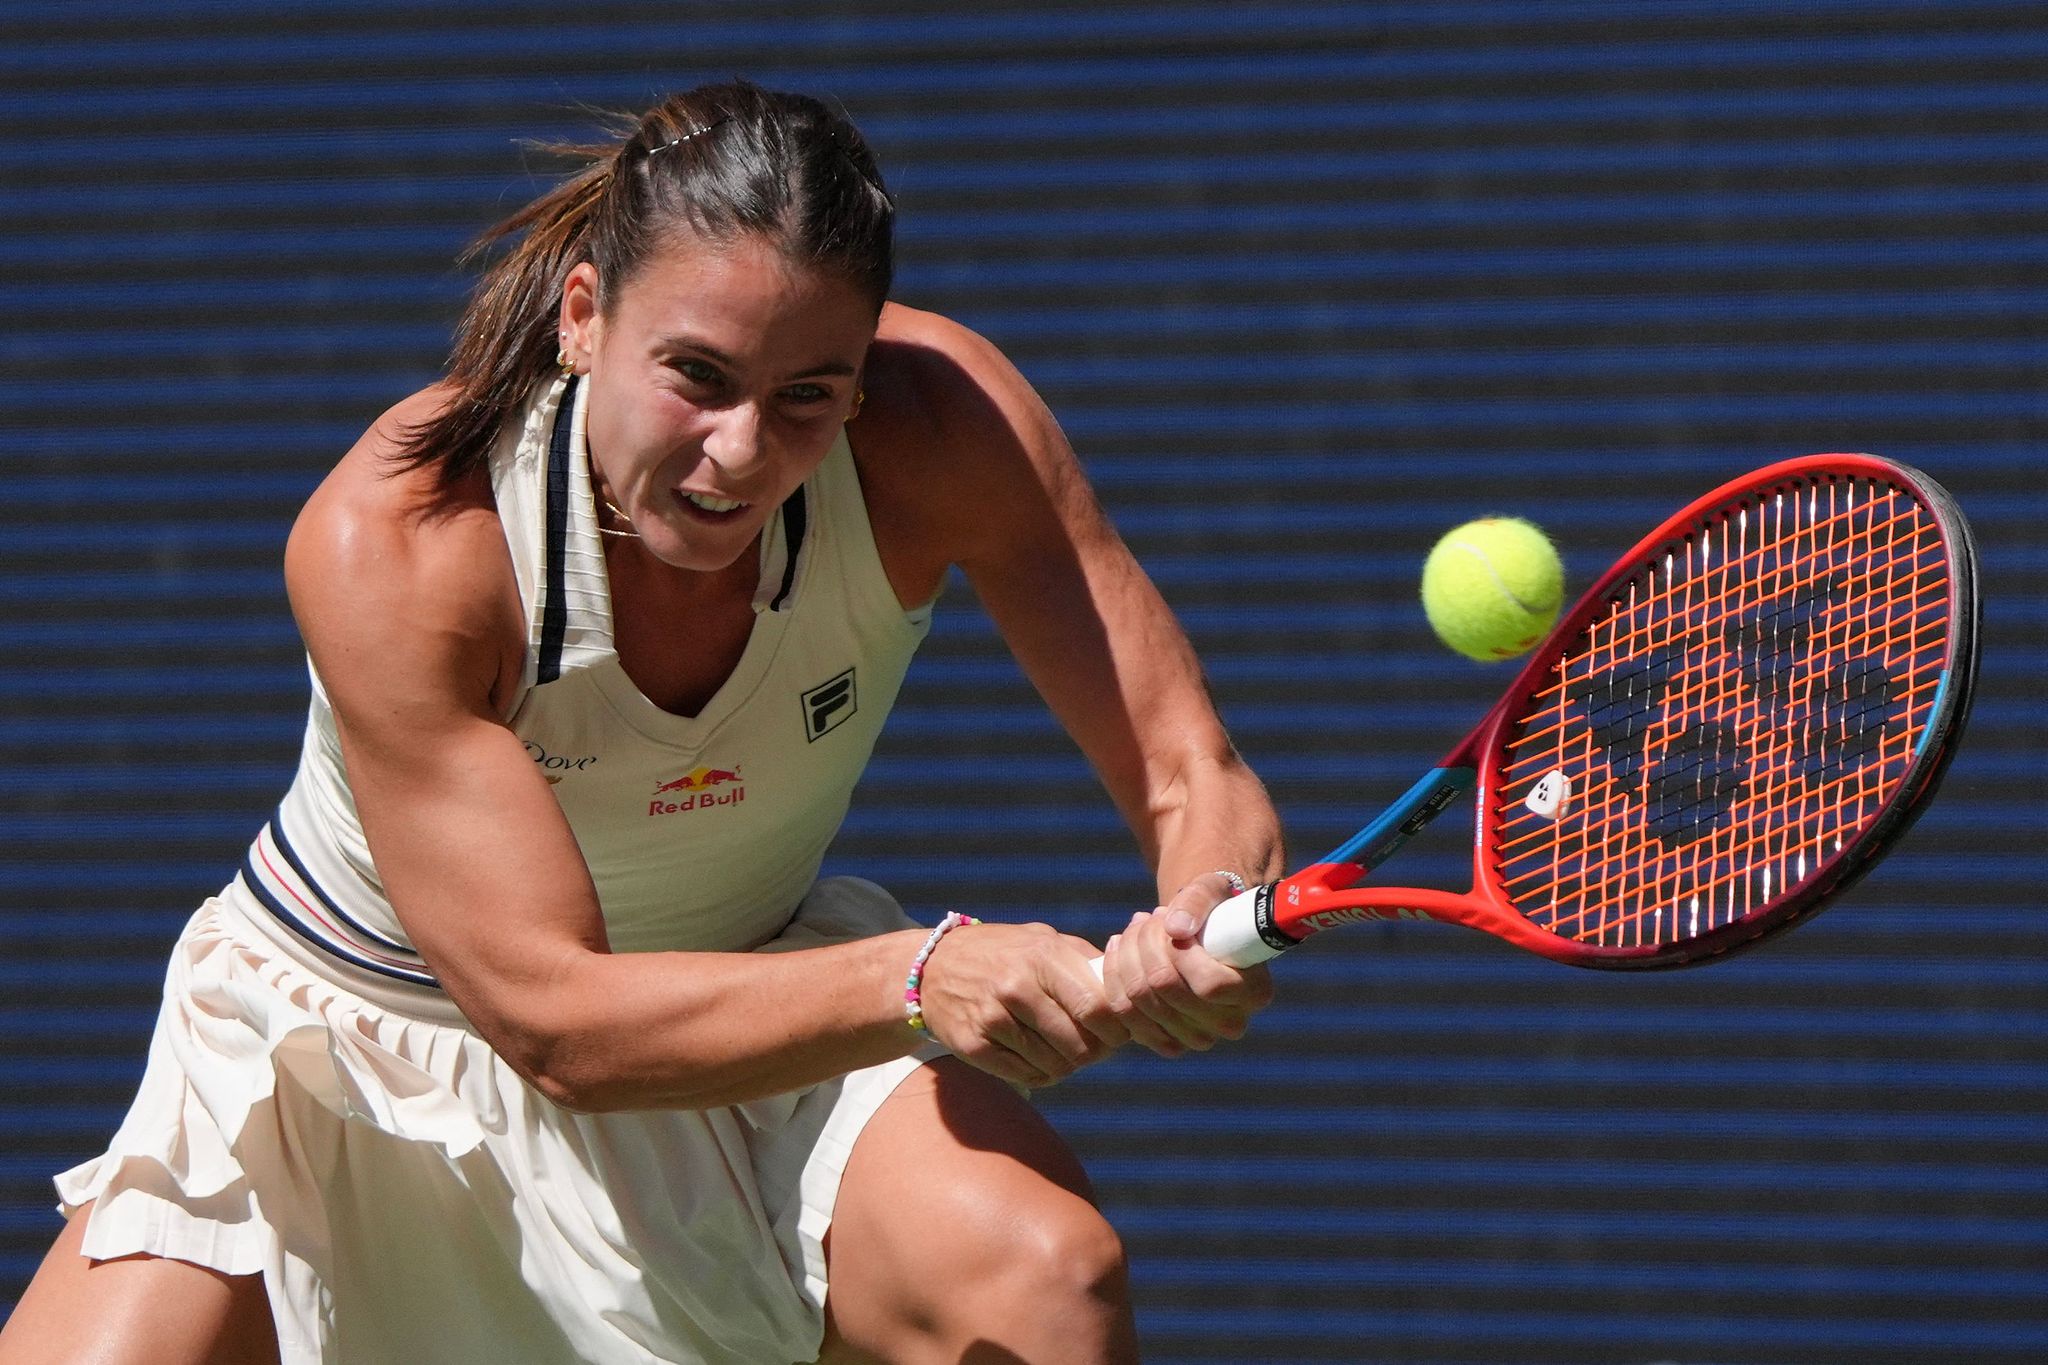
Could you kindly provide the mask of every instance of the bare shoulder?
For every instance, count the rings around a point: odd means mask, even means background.
[[[510,560],[485,474],[443,488],[435,470],[402,467],[393,459],[409,429],[439,411],[451,394],[438,384],[400,402],[378,418],[315,490],[294,524],[285,553],[286,580],[293,611],[324,680],[346,687],[359,668],[370,678],[384,671],[370,661],[380,657],[403,671],[409,662],[451,667],[496,693],[508,660],[516,677],[523,626]]]
[[[1081,482],[1078,467],[1055,419],[1017,367],[991,341],[945,316],[892,304],[885,308],[863,379],[868,402],[849,432],[885,561],[902,595],[905,575],[935,591],[949,565],[968,563],[975,553],[977,532],[995,523],[987,514],[1026,493]]]
[[[924,434],[953,447],[1015,441],[1020,424],[1029,426],[1050,417],[1023,375],[995,344],[967,327],[942,315],[892,304],[885,308],[869,361],[866,381],[871,397],[882,404],[879,414],[907,414],[922,424]]]

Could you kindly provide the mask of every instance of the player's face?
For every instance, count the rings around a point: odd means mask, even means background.
[[[789,263],[770,242],[745,233],[729,244],[685,236],[647,261],[602,314],[595,307],[596,270],[579,264],[565,288],[563,319],[570,354],[587,365],[589,449],[599,492],[627,516],[646,550],[672,567],[709,572],[729,567],[751,546],[769,516],[822,461],[855,404],[859,371],[878,324],[876,310],[853,285],[836,275]],[[601,524],[616,520],[600,506]]]

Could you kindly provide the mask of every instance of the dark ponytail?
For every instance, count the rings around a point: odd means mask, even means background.
[[[547,148],[587,163],[574,177],[485,232],[464,255],[465,262],[513,240],[476,285],[457,327],[446,379],[457,391],[437,415],[408,431],[393,458],[401,468],[437,467],[444,487],[483,466],[502,428],[556,364],[560,302],[566,276],[582,260],[597,266],[599,309],[610,310],[621,289],[656,248],[683,228],[716,243],[752,232],[773,242],[794,262],[840,274],[881,308],[893,271],[893,206],[871,152],[853,125],[813,99],[735,82],[674,95],[637,119],[621,119],[623,137],[613,145]]]

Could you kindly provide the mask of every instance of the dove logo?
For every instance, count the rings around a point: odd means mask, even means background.
[[[545,779],[551,785],[558,785],[570,774],[585,771],[598,762],[598,755],[572,756],[550,753],[539,743],[529,740],[524,742],[524,748],[535,764],[540,768]]]

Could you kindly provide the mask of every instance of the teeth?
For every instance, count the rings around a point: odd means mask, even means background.
[[[740,501],[715,498],[695,493],[689,493],[685,495],[689,502],[705,510],[717,513],[726,513],[747,505]]]

